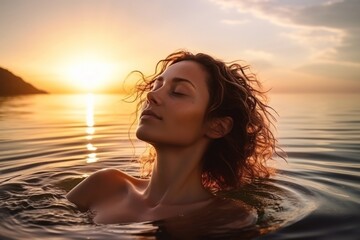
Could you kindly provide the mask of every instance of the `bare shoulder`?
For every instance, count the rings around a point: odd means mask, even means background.
[[[141,182],[143,180],[134,177],[120,170],[113,168],[106,168],[96,172],[89,176],[86,180],[91,181],[95,181],[99,183],[103,183],[118,184],[125,184],[130,183],[137,184]]]
[[[102,201],[106,199],[110,198],[114,195],[123,195],[127,192],[130,185],[134,185],[137,187],[141,187],[141,185],[145,184],[145,181],[131,176],[124,172],[120,170],[112,168],[106,168],[98,171],[92,174],[76,186],[66,195],[67,199],[75,204],[82,210],[88,210],[94,205],[98,204]]]

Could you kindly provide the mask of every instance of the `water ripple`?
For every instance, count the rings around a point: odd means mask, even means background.
[[[88,107],[85,96],[55,95],[48,96],[25,96],[17,98],[0,98],[0,239],[7,239],[135,239],[169,238],[170,234],[162,222],[109,225],[97,225],[93,223],[91,213],[82,213],[71,203],[66,200],[65,194],[88,175],[100,169],[109,167],[118,168],[134,176],[139,176],[139,164],[132,160],[144,151],[144,145],[138,141],[130,142],[134,135],[134,129],[129,130],[132,121],[129,117],[130,108],[122,103],[119,96],[97,96],[90,116],[86,111]],[[206,239],[248,239],[256,237],[260,239],[354,239],[359,236],[360,216],[360,190],[359,186],[360,178],[360,100],[358,96],[329,97],[308,95],[305,99],[300,96],[281,95],[274,99],[274,107],[280,114],[278,131],[280,144],[288,154],[287,163],[280,161],[275,163],[278,170],[277,176],[237,190],[222,193],[232,198],[241,200],[256,208],[259,214],[259,220],[255,229],[241,229],[202,236]],[[88,161],[88,154],[95,154],[92,161]]]

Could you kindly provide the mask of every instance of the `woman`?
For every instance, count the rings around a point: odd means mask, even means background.
[[[149,156],[142,159],[144,167],[151,165],[150,178],[134,178],[119,170],[107,169],[96,172],[82,182],[67,194],[67,198],[83,210],[91,209],[96,213],[94,221],[100,223],[112,223],[150,221],[190,215],[198,212],[214,214],[214,209],[224,209],[233,214],[243,227],[256,223],[256,213],[240,201],[227,200],[216,196],[217,191],[235,189],[258,178],[267,177],[272,173],[265,163],[276,153],[276,141],[270,129],[273,118],[265,101],[264,94],[259,90],[260,84],[252,74],[246,74],[248,67],[243,67],[236,63],[227,64],[202,53],[197,54],[181,51],[172,54],[157,63],[155,74],[147,79],[142,75],[142,82],[137,85],[137,98],[140,98],[140,117],[136,134],[139,139],[149,143],[152,147]]]

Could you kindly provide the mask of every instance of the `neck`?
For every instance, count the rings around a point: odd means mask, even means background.
[[[211,194],[203,187],[201,179],[201,161],[206,145],[202,147],[194,147],[184,148],[170,147],[168,146],[156,147],[157,159],[154,165],[152,175],[149,184],[144,193],[149,202],[153,205],[164,204],[174,205],[181,204],[186,204],[204,201],[210,198]]]

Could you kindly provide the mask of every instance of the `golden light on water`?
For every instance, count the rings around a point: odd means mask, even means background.
[[[87,127],[86,132],[87,134],[92,135],[95,133],[95,128],[93,127]],[[89,140],[93,139],[91,138],[93,137],[89,138]]]
[[[86,145],[88,150],[90,151],[94,151],[98,148],[93,145],[94,144],[89,143]]]
[[[93,136],[91,135],[87,135],[85,138],[88,140],[92,140],[93,138]],[[88,133],[88,132],[87,131],[87,133]]]
[[[97,155],[96,157],[96,153],[90,153],[89,155],[88,153],[87,161],[85,162],[90,163],[97,162],[98,160]]]
[[[92,94],[87,94],[86,97],[86,124],[87,128],[86,129],[86,134],[87,132],[86,139],[89,141],[86,145],[86,147],[89,152],[87,156],[86,162],[89,163],[97,162],[98,160],[96,153],[97,147],[94,146],[91,142],[92,139],[95,132],[94,107],[94,95]]]
[[[95,124],[94,119],[94,96],[91,94],[87,94],[86,97],[86,124],[88,128],[93,128],[94,124]],[[86,132],[90,134],[88,131]]]

